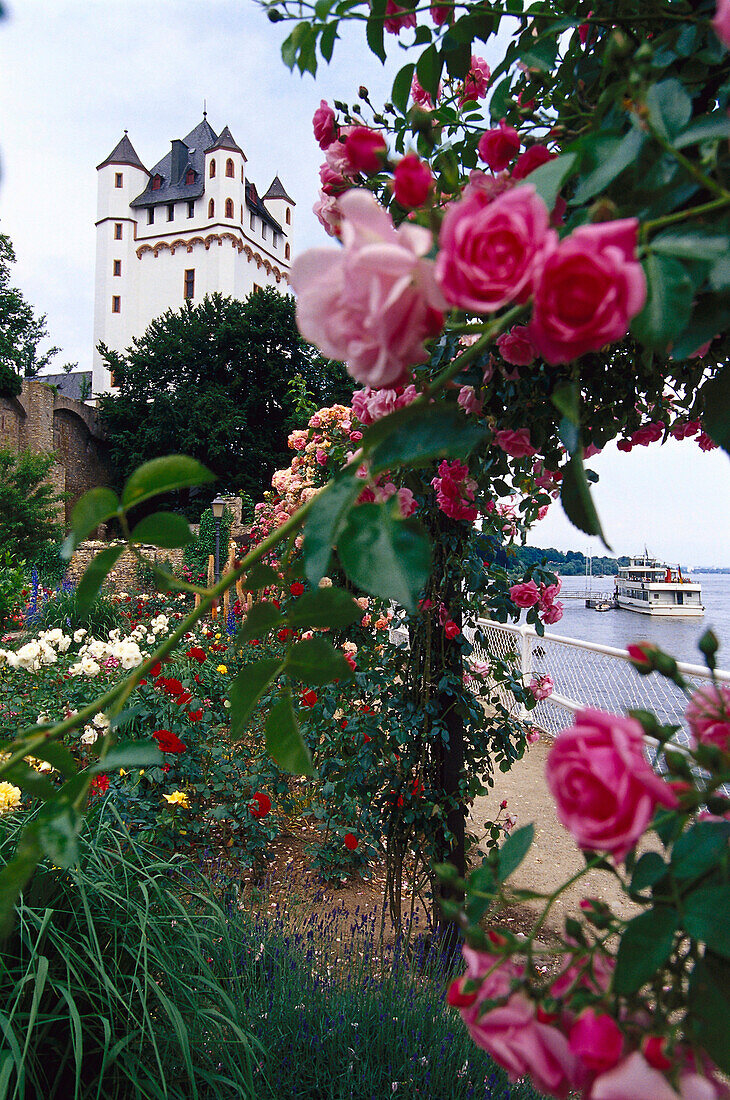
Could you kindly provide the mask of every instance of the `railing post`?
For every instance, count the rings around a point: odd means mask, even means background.
[[[529,682],[532,675],[532,635],[529,627],[524,626],[520,628],[521,640],[521,657],[520,670],[524,681]]]

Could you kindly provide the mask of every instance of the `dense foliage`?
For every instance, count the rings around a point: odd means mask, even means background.
[[[62,518],[58,510],[63,500],[47,480],[55,460],[53,455],[37,454],[30,451],[15,452],[9,448],[0,448],[0,547],[17,562],[31,559],[56,539],[61,529]]]
[[[628,566],[629,557],[614,558],[598,555],[593,556],[589,559],[580,551],[563,552],[551,547],[547,548],[528,546],[513,547],[513,552],[510,557],[511,570],[523,572],[528,566],[544,562],[562,576],[570,576],[587,575],[589,561],[592,574],[599,576],[616,575],[620,566]]]

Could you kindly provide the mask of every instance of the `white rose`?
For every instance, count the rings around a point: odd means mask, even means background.
[[[75,631],[73,635],[73,639],[75,643],[80,643],[83,638],[87,633],[86,628],[80,628]]]

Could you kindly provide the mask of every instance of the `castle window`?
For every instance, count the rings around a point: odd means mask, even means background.
[[[232,159],[228,158],[226,162],[226,177],[234,178],[234,164]]]
[[[152,190],[159,190],[161,187],[161,181],[162,183],[161,177],[158,173],[153,177],[152,184]]]
[[[288,242],[285,246],[285,259],[288,260],[290,259],[290,246]]]
[[[115,173],[115,188],[122,188],[123,184],[123,173]]]
[[[274,231],[273,234],[273,248],[276,249],[278,248],[278,235],[276,231]]]
[[[122,240],[122,234],[123,228],[122,223],[115,223],[114,234],[114,240]]]
[[[251,231],[255,231],[256,225],[256,220],[254,212],[250,212],[250,216],[249,221]]]
[[[266,222],[262,220],[262,226],[261,231],[262,239],[265,240],[267,236],[267,227]]]
[[[147,213],[147,224],[150,225],[154,224],[154,207],[149,207]]]
[[[188,300],[194,298],[194,293],[195,269],[186,269],[184,277],[184,299]]]
[[[112,313],[121,313],[121,296],[112,296]]]
[[[241,219],[241,224],[243,224],[244,218],[244,211],[243,204],[241,204],[241,216],[240,221]]]
[[[167,209],[167,221],[169,222],[174,220],[175,203],[172,204],[168,204]]]
[[[115,259],[113,262],[113,276],[121,276],[121,260]]]
[[[216,175],[216,162],[213,158],[210,163],[209,172],[209,177],[213,179]]]
[[[208,218],[211,219],[214,217],[215,209],[214,199],[210,199],[208,207]]]
[[[245,181],[245,168],[243,164],[242,163],[241,170],[241,182],[244,183]]]
[[[225,206],[225,215],[226,219],[234,219],[234,206],[233,202],[230,198],[226,199]]]
[[[187,210],[187,214],[188,218],[193,218],[195,211],[195,201],[189,201],[187,205],[188,209]]]
[[[291,224],[291,212],[289,208],[286,209],[285,218],[286,224],[289,225]]]
[[[194,170],[188,169],[186,174],[185,181],[186,185],[192,185],[195,181],[195,175]]]

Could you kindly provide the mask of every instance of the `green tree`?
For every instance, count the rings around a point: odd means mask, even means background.
[[[40,370],[48,365],[59,349],[53,346],[44,352],[39,351],[39,344],[47,338],[46,315],[38,316],[19,290],[10,284],[10,267],[15,261],[15,255],[11,241],[6,235],[0,233],[0,396],[13,396],[21,392],[23,376],[34,377]]]
[[[109,435],[111,463],[121,484],[136,466],[157,456],[181,452],[199,459],[218,476],[218,483],[199,498],[197,511],[221,488],[245,492],[259,500],[275,469],[288,465],[287,433],[300,422],[301,401],[296,398],[303,388],[316,407],[350,399],[352,385],[340,364],[329,364],[300,337],[296,325],[293,299],[267,287],[240,301],[217,294],[157,318],[126,353],[116,353],[100,344],[100,351],[119,388],[99,401]]]
[[[18,453],[4,447],[0,452],[0,547],[9,553],[14,561],[29,560],[49,543],[61,536],[62,526],[59,505],[62,499],[45,479],[54,463],[54,456],[26,451]]]

